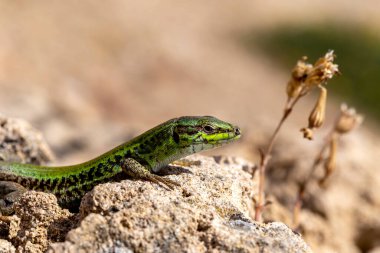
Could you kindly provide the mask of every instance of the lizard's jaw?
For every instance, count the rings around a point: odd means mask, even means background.
[[[240,138],[241,136],[241,132],[240,128],[236,127],[234,127],[231,131],[223,132],[219,132],[211,134],[201,134],[195,142],[195,144],[206,144],[217,145],[219,146],[223,144],[231,142]]]
[[[205,135],[205,134],[200,135],[189,148],[190,151],[191,149],[191,153],[194,153],[219,147],[223,145],[234,141],[240,139],[241,135],[241,130],[237,127],[236,127],[230,132],[224,132],[212,134]]]

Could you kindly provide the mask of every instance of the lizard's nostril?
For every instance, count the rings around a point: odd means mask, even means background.
[[[235,135],[240,135],[241,133],[240,129],[237,127],[235,127]]]

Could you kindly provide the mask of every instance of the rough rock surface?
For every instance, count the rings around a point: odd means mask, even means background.
[[[118,183],[111,183],[100,185],[84,197],[81,207],[81,218],[85,217],[79,228],[70,231],[64,243],[54,243],[48,252],[199,252],[309,252],[310,250],[299,235],[295,234],[282,223],[256,224],[249,219],[249,210],[252,205],[251,201],[255,186],[248,173],[243,172],[243,167],[251,166],[242,160],[227,159],[229,165],[216,163],[213,157],[193,156],[186,161],[201,161],[200,165],[185,168],[179,167],[170,167],[162,173],[169,174],[170,178],[182,184],[183,188],[170,191],[158,185],[141,181],[132,181],[128,180]]]
[[[15,222],[11,222],[9,238],[10,238],[14,246],[16,246],[19,252],[44,252],[52,241],[62,241],[66,233],[76,224],[73,216],[67,209],[62,210],[58,205],[55,195],[38,192],[29,191],[24,194],[19,202],[15,203],[15,214],[12,218]]]
[[[15,252],[16,247],[18,252],[44,252],[51,241],[62,241],[70,228],[75,224],[75,220],[69,212],[60,208],[54,195],[31,191],[25,193],[20,200],[20,201],[14,204],[15,214],[9,218],[9,224],[6,222],[0,222],[1,238],[10,240],[13,245],[9,242],[4,240],[0,240],[0,252]],[[0,151],[1,159],[27,163],[41,164],[45,163],[53,158],[53,154],[39,131],[35,129],[28,123],[21,119],[13,119],[0,116]]]
[[[310,252],[309,248],[299,235],[294,233],[282,223],[256,224],[249,219],[252,205],[252,197],[256,194],[257,184],[245,170],[251,170],[253,166],[244,160],[236,158],[193,156],[181,161],[183,165],[169,166],[161,173],[183,185],[172,191],[163,186],[140,180],[127,180],[98,185],[83,198],[79,214],[75,215],[59,207],[55,195],[30,191],[25,193],[15,205],[15,214],[9,218],[9,225],[2,224],[2,230],[7,227],[8,233],[2,232],[2,239],[0,243],[0,251],[11,252],[71,252],[214,252]],[[3,119],[2,123],[3,152],[7,158],[17,158],[24,162],[43,163],[51,157],[49,149],[40,134],[23,121]]]
[[[21,119],[8,118],[0,115],[0,160],[9,160],[27,163],[42,164],[51,161],[54,157],[52,152],[39,131],[35,130],[29,123]]]
[[[15,253],[16,251],[15,247],[9,242],[5,240],[1,239],[0,240],[0,253]]]

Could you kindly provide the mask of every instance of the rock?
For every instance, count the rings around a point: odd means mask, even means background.
[[[54,242],[63,240],[66,233],[76,224],[75,217],[66,210],[61,209],[58,205],[56,197],[54,195],[41,192],[27,191],[22,197],[19,202],[15,202],[15,215],[11,218],[19,220],[15,222],[11,222],[9,236],[14,246],[16,246],[19,251],[34,252],[44,252],[52,240]]]
[[[182,184],[182,188],[171,191],[151,182],[125,180],[119,183],[109,183],[96,186],[94,190],[86,195],[82,201],[80,216],[83,220],[78,228],[68,233],[65,242],[52,244],[48,252],[180,252],[304,252],[311,251],[300,237],[283,224],[279,223],[259,224],[254,222],[249,218],[252,205],[252,196],[257,186],[248,173],[243,171],[243,167],[252,166],[246,162],[241,160],[237,161],[232,159],[227,163],[217,164],[214,158],[199,156],[193,156],[188,159],[189,162],[200,161],[200,165],[188,167],[169,167],[162,173],[169,174],[169,178]]]
[[[369,253],[380,253],[380,247],[375,247],[377,248],[373,248]]]
[[[40,132],[35,129],[27,122],[21,119],[8,118],[0,115],[0,160],[10,160],[24,163],[43,164],[52,160],[55,157]]]
[[[16,251],[15,247],[9,242],[5,240],[1,239],[0,240],[0,253],[15,253]]]
[[[13,245],[4,240],[0,241],[0,252],[15,252],[14,245],[19,251],[30,252],[44,252],[51,241],[62,241],[65,235],[75,222],[70,222],[73,215],[66,210],[62,210],[58,205],[55,195],[38,192],[34,192],[30,191],[25,193],[19,201],[14,204],[15,214],[16,215],[9,217],[9,224],[1,223],[1,232],[2,238],[10,239]],[[42,164],[52,160],[54,156],[41,133],[24,120],[8,118],[0,115],[0,159],[3,160],[25,163]],[[7,247],[8,244],[13,247]]]
[[[202,209],[208,208],[212,206],[220,216],[227,219],[232,215],[241,214],[249,218],[249,208],[252,207],[252,197],[256,192],[256,185],[249,174],[242,171],[242,167],[253,166],[244,160],[238,162],[231,160],[227,165],[226,163],[220,164],[216,163],[214,158],[194,155],[182,161],[186,163],[197,164],[196,166],[186,167],[178,167],[173,166],[165,168],[161,173],[171,175],[168,177],[180,183],[183,187],[175,190],[171,191],[162,186],[148,182],[138,180],[134,181],[128,180],[118,184],[110,183],[96,186],[93,191],[86,195],[83,199],[80,211],[82,217],[89,213],[99,213],[106,215],[115,210],[120,210],[127,204],[126,199],[132,199],[140,201],[146,200],[150,202],[152,198],[159,198],[161,202],[169,203],[172,201],[178,201],[182,199]]]
[[[178,182],[182,186],[170,191],[164,186],[141,180],[127,180],[99,185],[85,195],[82,201],[79,214],[72,214],[58,206],[56,197],[52,194],[30,191],[26,192],[14,206],[16,215],[9,217],[8,233],[6,237],[10,242],[0,240],[0,250],[24,252],[94,252],[305,252],[312,252],[299,235],[294,233],[282,223],[259,224],[250,220],[253,205],[252,200],[257,191],[257,183],[247,171],[252,171],[254,166],[243,159],[226,157],[208,157],[197,155],[181,160],[181,165],[169,166],[162,171],[162,175]],[[51,152],[40,134],[24,121],[0,118],[0,150],[3,158],[38,164],[44,163],[52,158]]]

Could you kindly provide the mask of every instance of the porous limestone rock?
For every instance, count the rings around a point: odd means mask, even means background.
[[[5,117],[0,114],[0,160],[11,160],[25,163],[42,164],[51,161],[54,157],[52,152],[40,132],[34,128],[27,122],[21,119],[9,118]]]
[[[5,240],[1,239],[0,240],[0,253],[15,253],[16,251],[15,247],[9,242]]]
[[[252,166],[243,160],[228,159],[221,164],[217,163],[215,158],[199,156],[192,156],[187,161],[200,162],[199,165],[187,167],[168,167],[163,173],[171,179],[180,183],[183,187],[171,191],[161,186],[149,182],[126,180],[119,183],[109,183],[97,186],[94,190],[86,195],[82,201],[80,214],[83,221],[79,227],[69,232],[64,243],[54,243],[48,252],[201,252],[311,252],[300,236],[294,233],[282,223],[259,224],[252,221],[249,215],[252,204],[252,196],[255,192],[256,185],[249,174],[243,171],[243,167]]]
[[[46,251],[47,247],[51,242],[62,241],[65,235],[76,223],[72,213],[71,215],[68,210],[62,209],[58,206],[56,197],[54,195],[41,192],[27,191],[22,197],[19,202],[15,202],[15,215],[10,219],[17,219],[16,223],[11,221],[9,238],[10,238],[14,246],[16,246],[19,252],[42,252]]]
[[[242,159],[225,157],[208,157],[196,155],[183,160],[181,166],[176,165],[169,166],[162,171],[162,175],[178,182],[182,186],[170,191],[164,186],[141,180],[127,180],[99,185],[85,195],[82,201],[79,214],[72,214],[58,206],[56,197],[52,194],[30,191],[25,193],[15,207],[15,215],[9,218],[8,233],[1,232],[1,238],[11,241],[0,240],[0,251],[11,252],[72,252],[312,252],[300,236],[281,223],[276,222],[265,224],[254,223],[251,219],[253,205],[252,200],[257,190],[257,183],[247,171],[252,170],[253,165]],[[16,158],[22,162],[41,164],[52,158],[50,150],[39,133],[22,120],[0,118],[0,152],[5,159]]]

